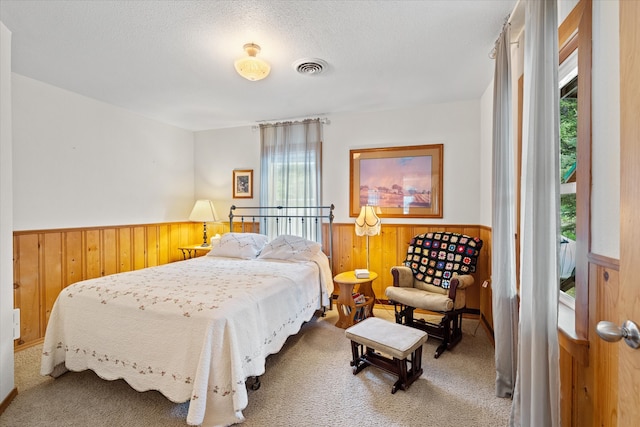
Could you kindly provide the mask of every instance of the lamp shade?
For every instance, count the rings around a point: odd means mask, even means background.
[[[370,236],[376,235],[380,233],[381,224],[381,220],[376,214],[374,207],[369,205],[367,205],[362,207],[360,213],[355,222],[355,231],[356,235],[361,236],[365,235]]]
[[[257,81],[263,79],[269,75],[270,71],[270,65],[265,61],[256,57],[256,56],[260,51],[260,46],[252,43],[244,44],[244,48],[248,56],[235,61],[234,66],[239,75],[251,81]]]
[[[190,221],[199,222],[214,222],[219,220],[212,201],[208,200],[197,200],[195,203],[189,218]]]

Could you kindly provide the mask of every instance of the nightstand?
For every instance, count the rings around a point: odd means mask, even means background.
[[[377,273],[370,271],[369,278],[362,279],[356,278],[354,271],[348,271],[339,274],[334,277],[334,282],[339,286],[339,295],[336,304],[339,316],[336,326],[345,329],[368,317],[372,317],[376,297],[372,287],[372,283],[377,277]],[[361,303],[356,303],[353,298],[352,294],[356,285],[358,285],[356,291],[365,296],[365,301]]]
[[[198,252],[208,252],[211,250],[212,246],[206,246],[206,247],[200,244],[198,245],[183,246],[177,248],[182,251],[183,259],[189,259],[194,257],[197,256]]]

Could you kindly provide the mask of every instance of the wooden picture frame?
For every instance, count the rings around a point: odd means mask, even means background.
[[[379,217],[402,218],[443,218],[443,143],[433,145],[422,145],[350,150],[350,217],[358,217],[362,205],[375,205]]]
[[[253,170],[233,170],[232,188],[233,198],[253,198]]]

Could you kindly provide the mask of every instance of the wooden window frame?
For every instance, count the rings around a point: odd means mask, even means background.
[[[592,88],[592,0],[580,0],[559,27],[559,62],[561,63],[572,53],[578,49],[578,111],[576,189],[576,242],[575,313],[575,331],[567,331],[573,340],[579,341],[588,340],[589,310],[589,290],[588,281],[589,263],[588,259],[591,248],[591,234],[590,230],[591,220],[591,123],[592,119],[591,102]]]

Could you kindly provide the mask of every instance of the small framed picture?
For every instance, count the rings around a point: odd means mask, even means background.
[[[233,188],[233,198],[253,198],[253,170],[233,170],[233,178],[232,182]]]

